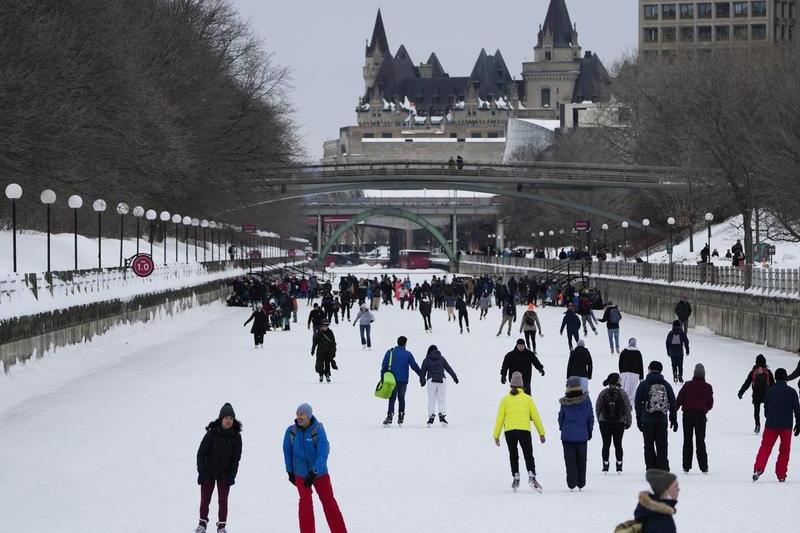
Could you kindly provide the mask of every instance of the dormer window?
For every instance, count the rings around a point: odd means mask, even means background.
[[[545,60],[548,61],[552,61],[552,52],[548,50],[546,51],[545,52]]]

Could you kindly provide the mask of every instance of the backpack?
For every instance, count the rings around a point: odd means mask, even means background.
[[[617,525],[614,530],[614,533],[641,533],[643,530],[643,524],[634,520],[629,520],[624,522]]]
[[[387,371],[382,374],[380,382],[377,384],[374,395],[378,398],[385,399],[389,399],[396,387],[396,379],[391,371],[393,355],[393,348],[390,353],[387,369]]]
[[[672,335],[671,341],[671,345],[676,346],[680,346],[682,343],[681,335],[682,334],[673,332]]]
[[[533,314],[525,313],[524,318],[523,316],[525,325],[530,326],[534,326],[535,324],[535,317]]]
[[[619,308],[613,307],[612,307],[609,312],[609,322],[614,323],[619,323],[621,320],[621,314],[618,309]]]
[[[669,409],[669,401],[666,388],[662,383],[653,383],[650,388],[647,403],[645,407],[647,412],[652,414],[655,413],[662,413],[667,416]]]
[[[319,424],[313,428],[311,434],[312,440],[314,445],[317,446],[318,434],[318,428]],[[294,425],[290,428],[290,432],[292,439],[293,444],[296,436],[297,430],[296,426]]]
[[[753,391],[758,394],[764,393],[769,386],[769,374],[768,370],[764,367],[759,367],[753,370],[751,377]]]
[[[603,406],[602,414],[604,419],[610,422],[623,420],[623,408],[624,402],[620,390],[614,387],[610,387],[605,397],[605,402]]]

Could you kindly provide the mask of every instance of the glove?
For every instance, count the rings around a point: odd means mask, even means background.
[[[197,482],[199,486],[200,485],[205,481],[207,480],[207,476],[203,474],[198,474]]]
[[[506,384],[506,378],[503,374],[503,376],[501,376],[501,384]]]
[[[235,485],[235,476],[233,477],[229,477],[227,480],[228,485],[229,487]]]
[[[543,369],[541,370],[540,371],[541,376],[545,376],[545,370]]]
[[[495,444],[498,448],[500,445],[500,440],[498,439],[494,439]]]
[[[317,475],[315,471],[312,470],[305,476],[304,481],[304,486],[307,487],[311,487]]]
[[[800,436],[800,424],[799,424],[795,426],[794,431],[794,435],[795,437]]]
[[[453,378],[454,383],[457,384],[459,383],[459,380],[457,378]]]
[[[672,421],[670,424],[670,426],[674,433],[678,431],[678,425],[677,421]]]
[[[738,393],[737,395],[740,400],[743,398],[743,394],[742,393]]]
[[[541,435],[543,436],[540,436],[540,442],[545,444],[546,440],[545,436]]]
[[[421,387],[424,387],[425,385],[425,380],[422,378],[420,378],[420,383]]]
[[[295,476],[294,472],[287,472],[289,481],[292,485],[295,485]]]
[[[637,428],[638,428],[640,432],[644,432],[644,424],[640,423],[637,422]]]
[[[588,439],[589,441],[592,439],[592,435],[591,431],[588,435]]]

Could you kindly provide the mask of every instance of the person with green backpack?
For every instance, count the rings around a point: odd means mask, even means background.
[[[387,351],[383,359],[381,367],[381,377],[383,381],[387,372],[391,373],[395,380],[396,384],[388,400],[388,407],[386,419],[382,422],[386,428],[392,424],[396,401],[399,401],[398,425],[402,426],[404,421],[405,409],[405,396],[409,380],[409,367],[421,378],[421,370],[414,358],[412,353],[406,349],[407,339],[405,336],[400,336],[397,341],[397,346]]]
[[[646,479],[653,492],[643,491],[639,493],[638,504],[634,512],[634,519],[622,523],[616,526],[613,533],[676,533],[677,529],[673,518],[676,512],[675,508],[679,497],[680,488],[676,476],[671,473],[656,469],[651,469],[646,471]]]

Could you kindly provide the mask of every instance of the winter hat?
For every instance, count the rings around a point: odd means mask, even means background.
[[[607,386],[611,384],[616,385],[618,385],[620,381],[620,376],[619,374],[614,372],[609,374],[606,380],[603,381],[603,386]]]
[[[368,308],[366,304],[362,304],[360,309],[367,312]]]
[[[235,413],[233,408],[231,404],[229,403],[225,403],[222,407],[220,411],[219,416],[218,418],[221,419],[227,416],[229,416],[235,419]]]
[[[330,325],[330,320],[328,319],[324,319],[321,321],[321,325]]]
[[[648,469],[646,473],[646,480],[650,485],[655,496],[660,497],[672,484],[677,478],[675,474],[657,469]]]
[[[436,345],[432,345],[428,347],[427,354],[430,354],[435,351],[438,351],[438,349]]]
[[[636,338],[630,338],[628,343],[628,347],[631,348],[637,348],[637,342]]]
[[[530,310],[534,310],[535,306],[532,302],[531,304],[528,304],[527,309]]]
[[[679,320],[675,320],[672,325],[674,329],[675,328],[682,328],[682,325],[680,321]]]
[[[567,393],[575,391],[583,391],[582,384],[580,378],[574,376],[567,379],[566,390]]]
[[[585,341],[583,339],[579,339],[577,343],[577,346],[581,347],[585,347]]]
[[[755,361],[757,366],[766,366],[766,359],[764,355],[762,354],[758,354]]]
[[[518,340],[517,338],[516,344],[517,346],[521,345],[525,346],[525,340],[521,338],[519,338]]]
[[[774,376],[776,381],[786,381],[787,379],[787,373],[786,369],[782,368],[779,368],[775,371]]]
[[[699,363],[695,365],[694,373],[694,377],[697,378],[701,378],[705,379],[705,375],[706,375],[704,366],[700,363]]]
[[[611,306],[615,304],[610,300],[609,299],[606,303],[607,306]]]
[[[309,418],[311,418],[313,414],[313,410],[311,406],[307,403],[304,403],[297,407],[296,413],[305,415]]]
[[[516,371],[514,371],[511,378],[510,385],[513,387],[517,387],[521,388],[524,386],[522,374],[520,372]]]
[[[653,360],[648,366],[648,370],[653,371],[662,372],[663,370],[663,366],[661,362],[656,360]]]

